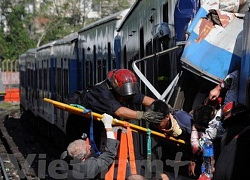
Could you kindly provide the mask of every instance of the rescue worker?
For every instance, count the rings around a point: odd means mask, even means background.
[[[150,106],[155,99],[148,96],[144,95],[139,92],[139,84],[137,79],[134,73],[127,69],[114,69],[109,72],[106,79],[99,83],[94,86],[87,87],[83,92],[78,92],[74,94],[70,101],[70,103],[83,105],[84,107],[93,111],[94,112],[102,114],[103,113],[107,113],[119,119],[125,119],[129,120],[133,119],[140,120],[144,120],[149,122],[154,121],[160,121],[163,117],[162,113],[158,112],[148,111],[139,111],[133,110],[136,105],[142,105],[146,107]],[[75,127],[71,129],[67,129],[68,133],[66,133],[75,137],[79,137],[82,133],[88,131],[87,129],[83,129],[77,130],[77,128],[84,128],[79,124],[79,120],[83,118],[72,114],[68,122],[72,124],[71,125],[75,123],[75,125],[67,127]],[[97,129],[96,134],[100,133],[100,130]],[[95,121],[96,126],[101,124]],[[85,124],[86,128],[90,126]]]
[[[110,71],[107,76],[107,79],[93,86],[86,89],[86,93],[83,100],[85,104],[84,105],[95,112],[99,113],[103,113],[105,112],[114,116],[126,119],[133,119],[150,121],[161,118],[161,113],[155,112],[150,112],[136,111],[127,107],[130,105],[143,105],[147,107],[155,100],[152,98],[139,93],[139,86],[138,81],[134,73],[127,69],[116,69]]]

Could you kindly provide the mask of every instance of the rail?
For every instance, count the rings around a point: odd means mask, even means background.
[[[3,161],[0,155],[0,160],[1,172],[3,180],[9,180],[9,178],[6,171]]]

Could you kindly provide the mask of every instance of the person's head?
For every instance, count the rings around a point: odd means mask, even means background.
[[[146,178],[141,175],[137,174],[133,174],[129,176],[128,175],[127,180],[146,180]]]
[[[157,177],[155,174],[151,180],[169,180],[169,178],[166,173],[160,173]]]
[[[224,105],[222,109],[222,126],[225,128],[230,126],[243,125],[241,126],[249,125],[249,110],[246,106],[242,104],[237,102],[231,101]]]
[[[198,106],[198,107],[194,109],[193,114],[194,125],[195,125],[197,129],[206,129],[208,126],[209,121],[210,121],[214,118],[216,113],[216,108],[215,110],[214,106],[208,105],[202,105]]]
[[[134,73],[131,71],[127,69],[114,69],[109,72],[107,78],[110,85],[118,95],[122,97],[127,98],[136,94],[139,92],[139,85],[136,77]]]
[[[161,122],[158,122],[152,124],[157,127],[157,128],[161,130],[168,129],[169,121],[169,117],[170,111],[168,106],[164,101],[160,100],[155,100],[150,106],[148,110],[151,111],[159,112],[163,113],[164,118],[163,118]]]
[[[88,142],[87,144],[85,140],[79,139],[80,140],[76,140],[72,142],[68,145],[67,149],[69,156],[71,156],[73,158],[83,161],[89,157],[91,153],[91,147]]]

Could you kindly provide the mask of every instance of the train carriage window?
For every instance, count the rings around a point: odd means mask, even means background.
[[[89,63],[90,65],[89,61],[86,61],[85,74],[86,72],[85,79],[86,80],[85,83],[86,88],[89,84],[90,86],[89,81],[90,77],[89,76],[90,72],[89,65],[90,67]]]
[[[39,89],[42,90],[42,68],[40,66],[39,71],[39,79],[38,77],[39,81]]]
[[[109,70],[117,68],[116,67],[116,58],[114,56],[112,59],[111,65]]]
[[[151,39],[148,43],[147,41],[146,48],[146,56],[153,54],[152,53],[152,41]]]
[[[61,71],[60,68],[57,68],[57,77],[56,75],[57,87],[58,87],[56,92],[58,96],[59,95],[60,95],[61,82],[60,79],[61,75]],[[59,89],[59,87],[60,87],[60,88]]]
[[[127,51],[126,44],[123,49],[123,64],[122,62],[123,65],[127,64]],[[121,66],[120,64],[119,66]],[[125,68],[125,67],[124,66],[124,68]]]
[[[60,74],[60,78],[59,76],[60,80],[59,82],[61,83],[61,87],[59,93],[61,98],[63,98],[63,90],[65,89],[64,85],[65,87],[64,80],[64,67],[63,66],[64,62],[63,64],[64,60],[65,59],[61,58],[61,63]]]
[[[54,77],[55,85],[54,83],[55,86],[55,90],[54,88],[55,97],[57,95],[57,91],[58,87],[57,78],[58,74],[57,69],[57,58],[55,58],[55,66],[53,68],[53,72],[55,73]]]
[[[63,77],[64,81],[64,90],[63,95],[64,93],[64,98],[68,98],[67,97],[68,92],[69,86],[68,80],[69,82],[68,77],[68,69],[64,69],[64,79]]]
[[[31,69],[30,77],[31,79],[31,85],[32,89],[34,89],[33,86],[34,86],[34,82],[33,69]]]
[[[144,56],[144,32],[143,28],[140,28],[140,58],[143,58]]]
[[[105,59],[103,59],[102,64],[102,74],[101,81],[103,81],[106,77],[107,71],[107,67],[106,63],[107,65],[107,60]]]
[[[30,70],[29,67],[27,71],[28,73],[28,77],[27,80],[28,78],[27,84],[29,88],[30,86],[31,78],[30,80],[31,76]]]
[[[48,68],[49,66],[49,61],[47,58],[46,65],[47,63],[45,70],[45,74],[46,78],[44,79],[46,79],[45,88],[46,91],[49,91],[49,87],[51,87],[49,85],[50,81],[49,76],[50,78],[50,73]]]
[[[83,73],[78,73],[78,79],[80,80],[79,85],[80,88],[83,89],[85,88],[86,84],[86,74],[84,73],[85,71],[84,67],[85,57],[85,53],[86,55],[85,50],[83,47],[82,52],[82,60],[79,61],[78,72],[82,72]]]
[[[96,49],[96,45],[94,45],[93,48],[93,62],[94,60],[93,64],[94,68],[93,66],[94,70],[93,68],[94,71],[93,74],[96,74],[97,70],[97,60]],[[95,76],[94,80],[93,84],[94,82],[94,84],[98,82],[97,78]]]
[[[168,22],[168,2],[166,2],[163,6],[163,22]]]
[[[102,79],[102,60],[100,59],[98,59],[97,64],[97,80],[99,83]]]
[[[88,60],[87,62],[86,60],[86,69],[85,67],[86,73],[86,81],[85,84],[86,82],[86,87],[90,85],[94,85],[93,82],[94,82],[93,77],[93,66],[92,62]]]
[[[108,62],[107,66],[107,71],[110,69],[111,65],[112,62],[110,61],[112,60],[111,53],[111,45],[109,41],[108,43],[108,55],[107,60]],[[105,72],[106,70],[103,72],[107,73]]]
[[[47,84],[48,80],[47,74],[48,76],[47,72],[47,68],[46,67],[43,69],[44,79],[44,91],[45,91],[49,90],[47,88],[47,86],[48,82]]]
[[[94,85],[94,80],[93,67],[93,63],[94,62],[90,61],[90,67],[89,65],[90,71],[90,82],[89,80],[90,84],[90,85]]]

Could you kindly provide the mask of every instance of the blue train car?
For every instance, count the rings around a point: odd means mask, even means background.
[[[116,58],[114,40],[116,35],[117,35],[116,31],[120,23],[129,10],[127,8],[126,10],[119,12],[109,16],[97,21],[89,26],[85,27],[78,32],[79,36],[78,42],[79,46],[79,63],[80,81],[79,88],[82,89],[90,85],[93,85],[105,79],[107,74],[109,70],[116,68],[120,68],[120,59]]]

